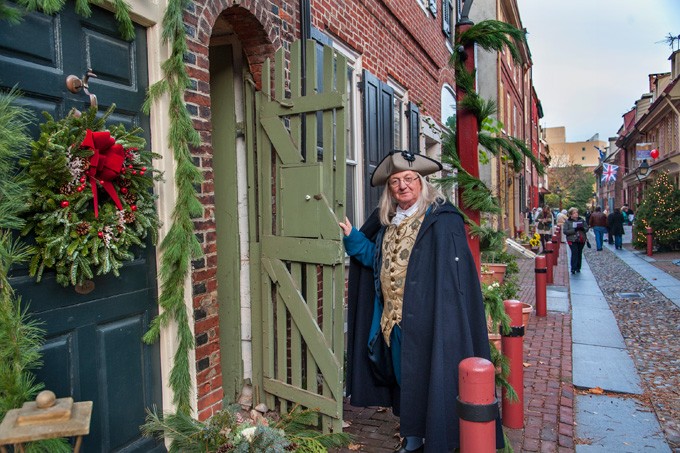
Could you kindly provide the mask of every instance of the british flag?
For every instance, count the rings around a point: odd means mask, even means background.
[[[617,165],[613,165],[604,163],[603,166],[603,170],[601,180],[605,182],[615,181],[616,179],[616,175],[618,167]]]

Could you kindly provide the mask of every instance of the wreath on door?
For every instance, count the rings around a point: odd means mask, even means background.
[[[29,273],[40,281],[45,270],[54,270],[58,284],[80,286],[97,275],[112,273],[117,276],[124,262],[134,259],[133,247],[144,247],[147,236],[156,244],[159,223],[153,191],[154,180],[161,180],[160,172],[152,167],[152,159],[162,157],[145,149],[145,140],[140,136],[141,128],[128,131],[123,124],[104,126],[116,106],[113,106],[102,116],[97,118],[97,110],[93,108],[79,116],[73,112],[58,122],[46,112],[39,139],[33,142],[31,156],[21,161],[30,191],[28,211],[23,235],[33,234],[36,252],[29,266]]]

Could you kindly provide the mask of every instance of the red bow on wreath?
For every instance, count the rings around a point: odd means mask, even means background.
[[[108,131],[94,132],[88,129],[86,132],[86,136],[80,146],[81,148],[91,149],[94,153],[90,160],[90,166],[86,173],[89,177],[94,203],[94,208],[95,218],[98,218],[98,202],[97,183],[99,183],[110,196],[118,209],[122,211],[123,207],[112,181],[120,175],[125,158],[125,151],[122,145],[115,143],[115,140]]]

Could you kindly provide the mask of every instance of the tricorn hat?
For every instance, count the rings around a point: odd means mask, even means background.
[[[404,151],[394,150],[384,157],[382,161],[378,164],[371,177],[371,186],[377,186],[384,185],[392,174],[409,170],[414,171],[423,176],[426,176],[441,170],[442,164],[422,154],[415,154],[409,151]]]

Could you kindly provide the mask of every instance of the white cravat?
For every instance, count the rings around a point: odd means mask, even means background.
[[[391,222],[393,224],[397,226],[405,219],[410,216],[414,214],[418,208],[419,202],[415,202],[412,206],[405,210],[401,209],[398,205],[397,208],[396,213]]]

